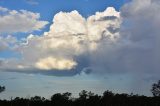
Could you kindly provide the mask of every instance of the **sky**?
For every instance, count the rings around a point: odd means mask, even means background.
[[[143,0],[143,2],[139,0],[60,0],[0,0],[0,85],[6,86],[6,91],[0,94],[0,98],[5,99],[9,99],[12,97],[29,97],[37,95],[48,98],[55,93],[61,92],[59,93],[69,92],[73,93],[73,96],[77,96],[80,91],[85,89],[86,90],[101,94],[106,90],[110,90],[116,93],[133,93],[142,95],[151,96],[151,92],[150,91],[152,83],[159,80],[160,68],[160,47],[159,49],[160,42],[159,31],[160,23],[160,13],[159,15],[160,4],[160,0]]]

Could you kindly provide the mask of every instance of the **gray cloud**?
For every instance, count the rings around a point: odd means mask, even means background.
[[[0,66],[3,65],[3,60],[0,60]]]
[[[101,21],[110,20],[114,20],[118,18],[115,16],[106,16],[104,17],[103,17],[97,20],[97,21]]]
[[[123,36],[126,36],[128,41],[130,41],[132,45],[132,47],[129,53],[129,57],[131,58],[133,66],[134,64],[136,68],[135,69],[136,71],[140,71],[148,73],[148,72],[151,73],[155,72],[155,73],[159,72],[160,67],[158,64],[160,61],[160,51],[159,47],[160,43],[160,36],[159,38],[160,30],[159,31],[160,23],[160,19],[159,10],[160,8],[158,3],[160,2],[156,0],[146,0],[142,2],[141,2],[137,0],[132,0],[134,1],[130,3],[125,5],[122,9],[122,10],[121,14],[125,24],[129,23],[130,25],[125,28],[125,26],[122,33],[126,33],[127,34]]]
[[[108,73],[116,74],[129,73],[135,76],[135,80],[138,79],[157,78],[159,78],[156,76],[160,74],[159,68],[160,70],[160,64],[159,66],[160,60],[160,47],[159,49],[160,41],[160,35],[159,37],[160,31],[159,29],[160,25],[160,21],[159,8],[160,10],[159,1],[157,0],[144,0],[143,2],[139,0],[133,0],[133,1],[127,4],[122,7],[120,12],[121,14],[122,22],[119,32],[120,30],[120,36],[119,40],[115,43],[102,43],[97,52],[93,53],[91,56],[91,64],[93,68],[95,73],[101,75],[102,75],[102,73],[110,74]]]

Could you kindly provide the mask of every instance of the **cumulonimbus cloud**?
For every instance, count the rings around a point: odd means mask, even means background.
[[[20,52],[22,56],[21,60],[15,62],[12,68],[23,69],[27,69],[25,68],[31,69],[50,70],[62,70],[64,71],[74,69],[80,65],[81,65],[78,61],[80,56],[89,54],[94,51],[98,51],[98,46],[103,42],[114,42],[118,39],[119,35],[120,19],[119,11],[118,13],[114,8],[110,7],[103,12],[98,12],[94,15],[89,17],[86,19],[81,16],[77,11],[73,11],[69,13],[61,12],[55,15],[53,20],[53,24],[51,26],[49,31],[44,33],[42,36],[30,35],[27,37],[26,42],[20,44],[16,49]],[[7,64],[5,68],[10,67],[11,64]]]
[[[103,74],[110,73],[116,73],[130,72],[139,75],[151,75],[156,76],[157,73],[159,73],[160,51],[159,47],[160,43],[159,30],[160,20],[159,9],[160,9],[158,0],[146,0],[142,2],[138,0],[133,0],[132,2],[128,3],[121,8],[120,12],[117,11],[112,7],[107,8],[104,12],[98,12],[94,15],[88,17],[87,19],[81,16],[76,10],[71,12],[60,12],[55,15],[53,19],[53,23],[50,27],[49,31],[40,36],[34,35],[30,35],[26,38],[26,42],[21,43],[15,49],[21,53],[22,58],[19,60],[8,60],[8,62],[1,67],[4,69],[8,69],[12,66],[16,70],[26,70],[30,69],[39,70],[48,70],[53,72],[57,71],[64,72],[79,70],[81,71],[86,69],[89,70],[89,73]]]

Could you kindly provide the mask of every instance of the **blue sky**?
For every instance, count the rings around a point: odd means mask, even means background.
[[[157,28],[159,20],[157,13],[159,10],[158,1],[151,2],[151,0],[147,0],[143,3],[137,0],[58,0],[0,0],[0,85],[6,86],[6,91],[0,94],[0,98],[10,99],[9,98],[18,96],[23,97],[28,97],[38,95],[48,98],[53,94],[59,92],[63,92],[70,91],[75,97],[83,89],[92,91],[101,95],[106,90],[111,90],[120,93],[136,93],[151,96],[150,88],[153,82],[159,79],[159,67],[158,63],[160,60],[159,49],[158,47],[160,39],[158,37],[159,31]],[[146,26],[146,24],[150,24],[150,26]]]
[[[0,3],[0,4],[2,7],[6,7],[12,10],[20,10],[22,9],[38,13],[40,13],[41,17],[42,20],[46,20],[50,22],[45,28],[43,31],[36,31],[33,33],[39,34],[43,33],[46,29],[46,31],[49,30],[49,27],[52,21],[54,15],[59,12],[61,11],[68,12],[75,10],[76,10],[81,13],[82,16],[87,17],[91,15],[95,14],[95,12],[99,11],[103,11],[108,7],[115,7],[116,10],[119,10],[121,6],[125,3],[129,1],[130,0],[99,0],[101,1],[95,0],[77,0],[79,1],[71,0],[57,0],[59,1],[54,0],[50,1],[51,0],[44,0],[46,1],[40,0],[12,0],[4,1],[6,0],[1,0]],[[29,2],[30,1],[32,2]]]
[[[6,0],[1,0],[0,5],[1,3],[1,6],[7,7],[11,9],[19,10],[20,9],[24,9],[32,11],[41,13],[43,18],[49,20],[47,19],[52,19],[51,16],[52,15],[53,15],[60,11],[67,11],[78,10],[83,16],[87,16],[91,14],[93,14],[97,11],[102,11],[107,8],[105,7],[111,6],[115,7],[118,10],[127,0],[99,0],[101,1],[93,0],[80,0],[76,1],[74,0],[70,0],[64,1],[66,0],[61,0],[57,1],[53,0],[52,1],[48,0],[44,1],[40,0],[12,0],[4,1]],[[33,4],[28,1],[32,1],[37,3],[35,4]],[[19,4],[19,5],[17,4],[18,2]],[[46,10],[47,8],[47,12]]]

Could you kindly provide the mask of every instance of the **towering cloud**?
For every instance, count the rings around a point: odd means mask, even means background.
[[[77,11],[67,12],[60,12],[55,15],[53,19],[53,23],[50,27],[49,31],[40,36],[34,35],[30,35],[27,37],[25,42],[19,44],[15,49],[21,53],[21,59],[17,59],[7,60],[9,61],[0,68],[3,69],[10,69],[11,65],[15,70],[36,70],[42,72],[46,71],[53,72],[66,72],[74,72],[79,72],[83,70],[88,73],[92,73],[98,75],[109,73],[115,74],[122,73],[132,73],[132,75],[139,75],[139,77],[154,77],[156,78],[159,73],[160,65],[160,47],[159,49],[160,42],[159,31],[160,23],[159,6],[160,2],[157,0],[144,0],[143,2],[138,0],[133,0],[133,1],[125,5],[121,9],[118,13],[113,7],[109,7],[103,12],[98,12],[94,15],[88,17],[87,19],[81,16]]]
[[[114,8],[110,7],[103,12],[98,12],[94,15],[89,17],[86,19],[81,16],[77,11],[73,11],[69,13],[61,12],[55,15],[53,20],[53,24],[51,26],[49,31],[44,33],[42,36],[30,35],[27,37],[26,42],[20,44],[16,49],[21,53],[22,57],[22,59],[15,62],[13,66],[16,70],[16,67],[22,69],[31,69],[50,70],[54,71],[55,70],[63,70],[63,71],[72,69],[72,71],[83,64],[78,62],[81,61],[81,57],[85,56],[93,52],[97,51],[99,46],[106,42],[114,43],[119,37],[120,17],[119,12],[117,12]],[[6,68],[13,64],[13,63],[8,62],[11,63],[6,65]],[[86,59],[89,59],[88,55]],[[78,69],[81,70],[83,69]]]

